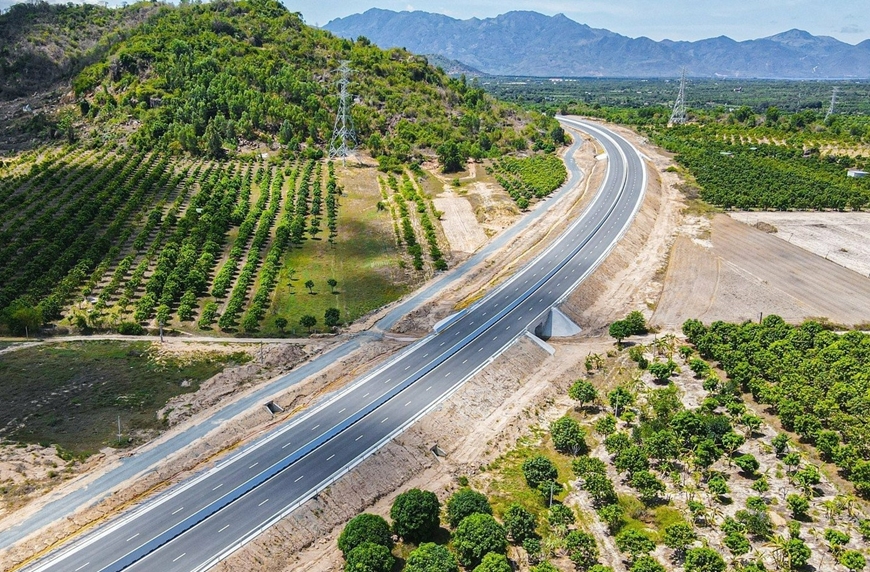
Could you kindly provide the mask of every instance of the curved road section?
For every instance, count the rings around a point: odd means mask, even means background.
[[[641,156],[627,141],[601,126],[569,118],[559,118],[564,126],[585,131],[600,141],[609,159],[605,180],[591,205],[555,243],[487,297],[438,326],[437,331],[409,347],[389,362],[231,458],[85,536],[29,568],[33,572],[92,572],[137,571],[188,572],[208,569],[317,494],[440,403],[472,375],[492,361],[568,295],[603,260],[628,227],[642,200],[647,177]]]

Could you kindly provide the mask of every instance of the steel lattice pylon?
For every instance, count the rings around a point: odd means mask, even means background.
[[[343,60],[337,70],[342,75],[338,82],[340,88],[339,103],[339,108],[336,118],[329,148],[329,155],[330,159],[341,157],[344,163],[353,150],[357,142],[355,130],[350,110],[350,96],[348,90],[351,71],[348,60]]]
[[[686,70],[684,67],[682,70],[681,79],[678,97],[675,102],[669,122],[670,125],[679,125],[687,123],[687,116],[685,100]]]

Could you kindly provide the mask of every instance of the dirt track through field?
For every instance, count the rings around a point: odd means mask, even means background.
[[[808,318],[826,318],[833,322],[850,326],[870,321],[870,279],[766,233],[733,220],[725,215],[716,215],[712,222],[712,247],[701,241],[679,236],[673,248],[662,295],[651,322],[669,329],[679,328],[684,320],[695,317],[705,322],[719,320],[734,321],[757,320],[760,314],[777,313],[790,322],[798,322]]]

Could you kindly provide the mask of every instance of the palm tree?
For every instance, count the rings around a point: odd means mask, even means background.
[[[771,550],[771,555],[777,567],[782,570],[785,569],[790,569],[790,560],[788,550],[789,539],[782,535],[774,535],[767,545]]]

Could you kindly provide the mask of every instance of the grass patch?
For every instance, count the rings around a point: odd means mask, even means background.
[[[222,370],[228,363],[248,361],[247,354],[201,353],[183,361],[175,358],[157,357],[150,342],[86,341],[31,347],[0,356],[0,400],[5,404],[0,410],[0,427],[6,428],[2,438],[28,443],[55,444],[72,455],[87,456],[107,445],[117,446],[117,418],[121,418],[123,441],[130,443],[130,433],[160,429],[163,423],[154,415],[171,397],[197,390],[200,383]]]
[[[389,211],[378,211],[376,205],[381,199],[376,181],[368,181],[369,173],[343,173],[339,166],[339,181],[346,191],[339,198],[340,206],[338,210],[338,236],[335,245],[329,245],[327,228],[314,239],[307,238],[301,248],[292,248],[284,257],[272,303],[262,324],[261,331],[266,334],[279,333],[274,320],[280,316],[288,320],[287,332],[299,335],[308,333],[306,329],[298,324],[302,315],[312,315],[319,321],[314,331],[324,331],[324,314],[327,308],[334,307],[340,310],[342,323],[348,323],[399,298],[409,291],[415,281],[408,278],[400,265],[401,256],[397,250]],[[334,293],[326,282],[333,277],[338,283]],[[310,279],[315,283],[312,294],[304,285]]]
[[[556,464],[558,471],[558,482],[565,484],[573,478],[570,462],[571,458],[556,451],[553,447],[549,432],[543,428],[535,427],[531,434],[518,439],[516,447],[493,461],[488,468],[493,478],[486,493],[496,515],[501,517],[509,505],[515,502],[520,504],[538,517],[538,532],[542,537],[547,533],[546,514],[549,498],[538,491],[530,488],[526,483],[521,467],[524,461],[537,455],[544,455]],[[569,492],[567,485],[565,491],[554,497],[554,501],[562,501]]]
[[[625,524],[621,530],[627,530],[631,529],[643,532],[649,535],[658,543],[663,542],[664,529],[673,524],[685,522],[683,515],[678,509],[671,505],[664,504],[652,507],[648,507],[635,496],[624,494],[618,494],[618,504],[623,508],[625,517]]]

